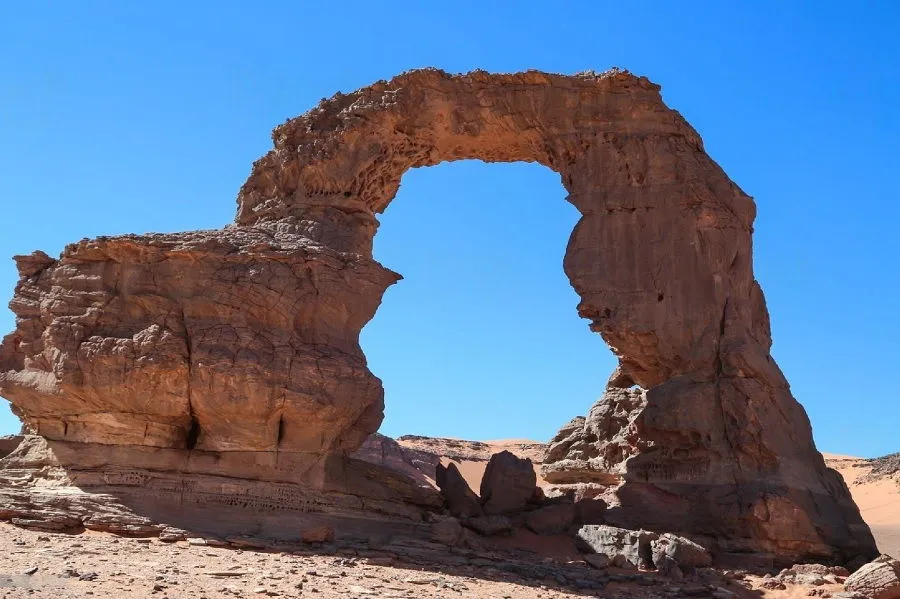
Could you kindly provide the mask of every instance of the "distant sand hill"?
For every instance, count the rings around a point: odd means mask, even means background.
[[[848,486],[854,499],[859,507],[865,521],[869,524],[880,550],[895,557],[900,556],[900,453],[871,460],[823,453],[827,464],[832,468],[840,472]]]

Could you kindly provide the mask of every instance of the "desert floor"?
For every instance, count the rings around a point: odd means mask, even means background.
[[[133,539],[89,531],[75,536],[22,529],[0,522],[0,598],[39,597],[68,598],[107,597],[130,598],[309,597],[332,598],[475,598],[654,597],[671,599],[681,597],[766,597],[787,599],[811,596],[827,597],[841,589],[840,584],[809,587],[788,585],[786,589],[765,589],[763,578],[723,570],[716,581],[672,582],[653,573],[608,571],[611,576],[603,589],[580,589],[549,577],[535,580],[504,570],[503,557],[459,563],[427,565],[399,555],[366,556],[350,549],[327,546],[296,551],[270,552],[211,545],[200,539],[167,544],[157,539]],[[894,478],[866,479],[871,467],[864,459],[826,455],[827,462],[843,474],[864,516],[871,525],[882,552],[900,556],[900,486]],[[457,446],[449,453],[476,490],[489,453],[505,449],[539,459],[540,445],[524,441],[500,441],[481,444],[478,455]],[[532,535],[525,539],[519,535],[508,540],[510,545],[535,551],[545,564],[576,565],[592,573],[569,544]],[[403,443],[440,454],[447,440],[420,440]]]

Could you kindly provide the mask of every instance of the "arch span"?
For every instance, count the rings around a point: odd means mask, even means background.
[[[371,258],[379,213],[395,195],[404,170],[459,159],[538,162],[557,172],[581,217],[569,241],[563,267],[581,300],[578,311],[612,348],[620,363],[609,389],[639,385],[647,400],[628,438],[630,456],[620,467],[619,514],[635,523],[718,538],[724,551],[765,551],[782,557],[841,560],[875,553],[873,540],[840,478],[826,468],[813,443],[808,420],[770,354],[771,339],[765,300],[752,272],[751,237],[755,205],[705,153],[699,135],[660,99],[659,86],[623,71],[565,76],[540,73],[451,75],[426,68],[346,94],[338,94],[273,131],[274,149],[257,161],[238,197],[237,225],[218,231],[95,239],[69,245],[57,261],[39,253],[17,259],[21,278],[12,305],[18,326],[0,348],[0,391],[34,430],[51,440],[165,448],[218,457],[210,462],[192,457],[190,468],[221,469],[220,456],[253,455],[241,471],[247,478],[269,477],[286,460],[294,460],[293,480],[311,471],[315,457],[352,450],[381,423],[384,396],[359,347],[359,333],[398,276]]]

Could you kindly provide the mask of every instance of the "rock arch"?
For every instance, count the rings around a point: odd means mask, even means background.
[[[839,560],[875,551],[872,539],[839,476],[827,470],[813,443],[808,420],[769,353],[771,338],[764,298],[752,272],[751,235],[756,206],[705,153],[699,135],[660,99],[659,86],[623,71],[563,76],[537,72],[497,75],[479,71],[457,76],[426,68],[346,94],[339,94],[273,130],[274,149],[257,161],[238,197],[237,225],[218,231],[102,238],[71,244],[56,261],[40,253],[17,258],[21,278],[12,303],[18,326],[0,347],[0,391],[29,426],[47,439],[63,442],[156,448],[217,458],[193,458],[177,468],[216,472],[241,455],[240,473],[248,478],[271,478],[285,463],[304,464],[289,479],[322,485],[312,466],[319,458],[352,450],[382,422],[383,394],[358,345],[359,330],[374,315],[384,290],[400,277],[371,259],[378,214],[392,200],[406,169],[460,159],[539,162],[559,173],[570,200],[582,214],[568,245],[563,267],[580,298],[579,312],[613,349],[621,363],[608,392],[638,385],[646,403],[624,433],[627,461],[589,466],[611,469],[621,481],[621,518],[722,539],[724,549]]]

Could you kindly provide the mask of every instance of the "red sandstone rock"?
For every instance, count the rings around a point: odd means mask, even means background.
[[[446,500],[449,511],[453,515],[459,517],[481,516],[484,512],[478,497],[470,488],[455,464],[451,462],[448,466],[438,465],[436,471],[436,481],[442,495]]]
[[[657,85],[623,71],[565,76],[533,72],[497,76],[481,71],[455,76],[431,69],[406,73],[349,94],[338,94],[273,131],[274,149],[257,161],[238,197],[237,225],[216,231],[103,238],[70,244],[56,261],[41,252],[17,259],[20,278],[12,304],[18,324],[0,347],[0,392],[26,424],[69,456],[68,468],[92,456],[111,456],[128,467],[153,455],[158,467],[187,476],[215,473],[240,478],[292,478],[317,491],[339,488],[367,495],[382,493],[360,464],[330,458],[356,449],[381,423],[383,392],[359,348],[358,334],[398,275],[371,259],[377,216],[392,200],[406,169],[471,157],[489,162],[535,161],[557,171],[571,201],[582,214],[568,245],[563,267],[581,298],[578,311],[617,353],[621,374],[615,390],[636,385],[647,402],[636,418],[609,418],[625,427],[576,443],[576,456],[589,455],[588,444],[622,451],[619,458],[604,449],[588,467],[619,480],[617,517],[649,527],[719,537],[722,551],[763,551],[788,559],[845,560],[877,553],[871,536],[840,477],[826,468],[814,446],[808,420],[770,354],[771,338],[763,293],[752,275],[751,235],[756,206],[704,151],[700,137],[678,113],[664,106]],[[79,453],[65,449],[72,443],[88,446]],[[98,477],[110,466],[91,466]],[[299,472],[284,464],[305,464]]]
[[[563,503],[553,504],[542,507],[528,513],[525,520],[525,526],[537,534],[544,535],[551,535],[560,534],[566,531],[572,526],[575,521],[576,515],[576,507],[573,503],[565,502]]]
[[[536,476],[532,462],[526,458],[520,458],[508,451],[503,451],[493,455],[489,461],[480,485],[480,497],[486,514],[500,514],[514,512],[522,509],[535,497],[536,487]]]

